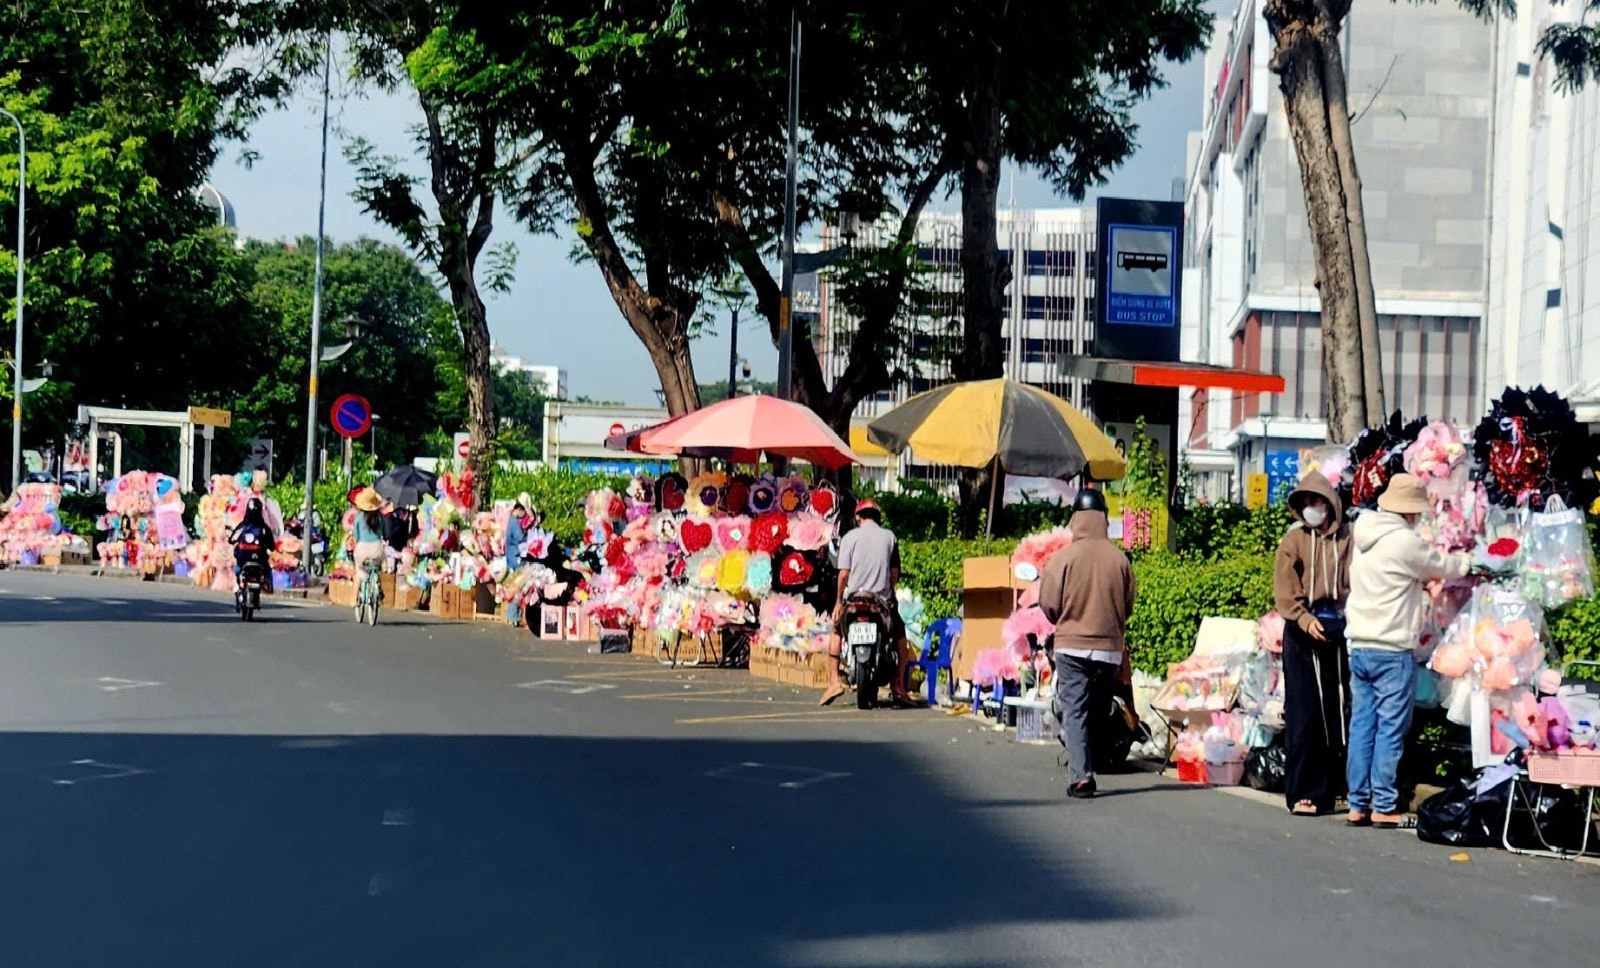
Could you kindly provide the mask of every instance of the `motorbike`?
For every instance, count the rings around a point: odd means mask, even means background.
[[[264,568],[259,562],[251,561],[244,564],[240,570],[236,595],[236,610],[245,622],[252,621],[254,614],[259,611],[262,591],[265,585],[266,577]]]
[[[310,541],[312,549],[312,571],[316,576],[324,574],[327,555],[327,541],[318,521],[314,517],[309,540],[305,538],[303,518],[298,515],[287,523],[286,531],[295,537]]]
[[[874,708],[880,688],[891,684],[898,667],[897,643],[891,640],[892,625],[885,604],[874,596],[853,596],[845,604],[842,634],[846,646],[845,655],[847,681],[855,688],[858,709]]]

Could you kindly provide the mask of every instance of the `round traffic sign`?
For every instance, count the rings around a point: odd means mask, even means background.
[[[370,403],[362,396],[355,394],[345,394],[334,401],[330,410],[330,423],[335,432],[346,438],[356,438],[368,432],[372,422],[372,409]]]
[[[614,423],[609,426],[608,436],[613,437],[623,435],[625,432],[625,428],[623,424],[619,423]]]
[[[459,443],[457,447],[458,454],[461,458],[466,459],[470,457],[471,449],[471,445],[470,438],[463,438]]]

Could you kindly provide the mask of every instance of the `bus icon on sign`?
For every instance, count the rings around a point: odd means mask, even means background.
[[[1117,268],[1127,271],[1143,269],[1154,272],[1166,269],[1168,264],[1168,258],[1166,254],[1134,251],[1120,251],[1117,255]]]

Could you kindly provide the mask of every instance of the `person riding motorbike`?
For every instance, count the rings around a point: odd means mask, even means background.
[[[882,512],[874,500],[864,499],[856,503],[853,516],[856,525],[840,541],[838,556],[838,596],[833,613],[834,631],[829,640],[830,683],[821,700],[821,705],[829,705],[846,691],[838,672],[838,659],[841,654],[841,629],[849,600],[858,596],[873,596],[881,602],[889,626],[889,639],[896,644],[897,670],[891,688],[895,705],[915,707],[924,706],[906,692],[905,674],[911,658],[903,621],[899,615],[896,591],[900,570],[900,560],[897,540],[893,532],[881,526]]]
[[[236,585],[245,563],[257,562],[265,574],[270,568],[269,553],[276,549],[276,539],[265,518],[265,508],[261,498],[253,497],[248,501],[243,519],[231,532],[228,539],[234,548]]]

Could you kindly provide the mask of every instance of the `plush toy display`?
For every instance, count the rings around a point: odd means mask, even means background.
[[[28,483],[22,485],[0,508],[0,560],[16,563],[38,564],[46,553],[70,546],[86,547],[81,540],[64,531],[59,515],[60,487],[52,483]]]

